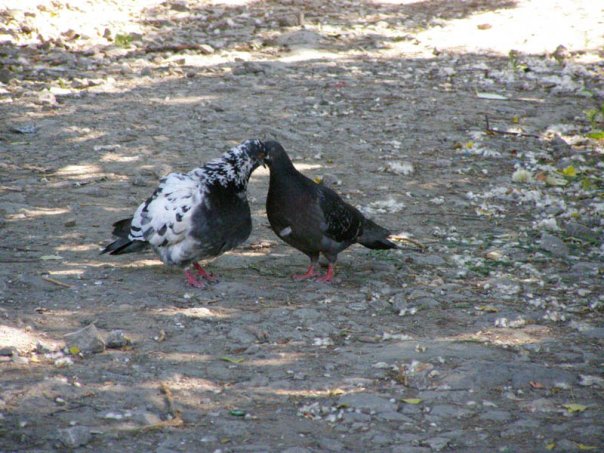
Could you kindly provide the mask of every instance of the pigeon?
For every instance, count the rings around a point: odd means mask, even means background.
[[[172,173],[161,179],[159,185],[148,199],[139,206],[132,217],[114,223],[113,235],[119,237],[100,252],[115,255],[140,251],[150,246],[166,265],[183,267],[187,281],[192,287],[204,288],[205,282],[196,278],[189,268],[194,268],[202,279],[213,282],[216,278],[199,265],[198,260],[216,257],[244,242],[250,235],[252,228],[251,215],[246,193],[248,181],[253,171],[264,162],[265,152],[264,144],[259,140],[247,140],[216,159],[187,173]]]
[[[305,274],[291,276],[296,280],[301,280],[315,277],[318,282],[331,282],[334,276],[337,257],[339,253],[353,244],[358,243],[370,249],[388,249],[401,248],[393,241],[398,239],[390,232],[364,216],[359,210],[347,203],[333,190],[308,178],[297,171],[281,144],[275,141],[265,141],[266,154],[265,161],[270,171],[270,179],[266,205],[267,216],[272,229],[282,240],[310,257],[310,264]],[[321,253],[328,259],[328,268],[326,274],[318,276],[316,268]]]

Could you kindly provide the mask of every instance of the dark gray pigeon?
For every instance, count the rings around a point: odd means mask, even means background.
[[[124,219],[114,223],[113,234],[120,238],[105,247],[101,253],[109,253],[113,255],[135,252],[151,246],[164,264],[184,267],[188,284],[197,287],[205,287],[203,281],[196,278],[189,268],[193,267],[202,278],[210,281],[215,279],[198,264],[199,260],[216,257],[244,242],[250,235],[252,227],[250,209],[246,194],[248,181],[252,172],[262,163],[265,156],[265,146],[260,140],[248,140],[227,152],[223,156],[187,173],[172,173],[160,180],[160,184],[150,197],[138,207],[132,218]]]
[[[359,243],[371,249],[388,249],[399,248],[390,232],[367,218],[358,210],[343,200],[336,192],[325,186],[316,183],[296,170],[286,152],[277,141],[265,141],[266,155],[265,161],[270,170],[270,182],[266,205],[267,216],[273,231],[284,241],[307,255],[311,262],[305,274],[292,276],[296,281],[317,276],[316,267],[321,253],[328,259],[328,269],[326,274],[317,278],[317,281],[330,282],[334,275],[334,267],[339,253],[354,243]]]

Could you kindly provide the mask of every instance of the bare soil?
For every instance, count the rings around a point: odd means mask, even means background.
[[[116,2],[93,0],[82,4],[44,1],[0,7],[0,116],[0,388],[0,451],[290,452],[571,451],[604,449],[603,346],[603,143],[596,133],[604,127],[602,11],[589,1],[555,1],[545,12],[540,1],[333,2],[307,1],[234,2]],[[249,189],[255,230],[246,244],[207,265],[221,280],[203,291],[187,287],[182,272],[164,267],[154,255],[99,256],[115,221],[131,214],[166,172],[191,170],[247,138],[278,139],[306,175],[322,178],[380,224],[426,243],[428,250],[374,252],[356,245],[340,255],[334,285],[292,281],[288,275],[305,270],[307,257],[282,243],[269,229],[264,207],[268,181],[265,169],[254,172]]]

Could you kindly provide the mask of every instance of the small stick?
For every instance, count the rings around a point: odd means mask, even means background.
[[[45,277],[45,275],[42,279],[49,282],[59,286],[67,288],[71,288],[73,286],[71,285],[58,280],[54,279],[50,277]]]
[[[180,52],[184,50],[198,50],[202,49],[201,45],[195,44],[181,44],[179,45],[170,45],[155,47],[148,47],[143,49],[144,53],[168,52]]]
[[[166,384],[162,382],[160,388],[161,393],[165,395],[165,399],[168,407],[168,411],[174,419],[179,419],[180,415],[179,411],[174,408],[174,403],[173,394],[170,388]]]

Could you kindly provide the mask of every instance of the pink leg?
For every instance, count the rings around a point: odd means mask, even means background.
[[[313,263],[311,263],[308,268],[305,274],[296,274],[292,275],[292,278],[297,281],[302,280],[308,279],[313,277],[316,275],[315,268]]]
[[[218,282],[218,278],[214,275],[215,274],[209,273],[199,265],[196,261],[193,265],[193,266],[201,277],[209,282]]]
[[[325,275],[321,276],[316,279],[317,282],[330,283],[331,283],[335,273],[335,269],[333,264],[329,262],[328,267],[328,269]]]
[[[184,272],[187,279],[187,281],[189,285],[194,287],[203,289],[207,285],[202,281],[197,279],[195,275],[190,271],[189,270],[185,270]]]

